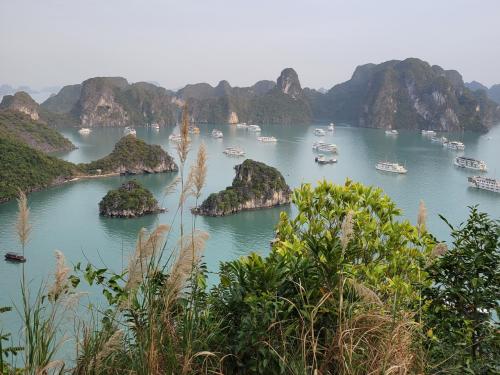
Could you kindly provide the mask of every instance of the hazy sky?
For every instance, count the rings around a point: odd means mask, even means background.
[[[362,1],[306,0],[176,0],[0,0],[0,83],[39,87],[75,83],[94,76],[122,75],[132,82],[143,80],[156,81],[168,88],[176,88],[186,84],[203,81],[213,84],[225,78],[234,86],[249,85],[260,79],[275,79],[284,67],[296,68],[303,86],[328,87],[349,79],[356,65],[410,57],[418,57],[447,69],[457,69],[467,81],[475,79],[488,85],[500,82],[500,0],[366,0]]]

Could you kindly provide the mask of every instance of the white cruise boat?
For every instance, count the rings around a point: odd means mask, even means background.
[[[87,135],[91,133],[92,130],[89,128],[82,128],[78,130],[79,134],[83,135]]]
[[[315,162],[319,164],[332,164],[337,162],[337,159],[333,158],[326,158],[326,156],[321,154],[316,157],[315,158]]]
[[[249,126],[245,123],[238,123],[237,125],[236,123],[236,128],[243,129],[247,129],[248,127]]]
[[[235,157],[241,157],[245,156],[245,152],[240,148],[238,147],[227,147],[223,152],[225,155]]]
[[[433,137],[431,138],[431,142],[436,143],[438,143],[443,144],[448,142],[448,139],[446,137],[442,136],[443,137]]]
[[[176,134],[171,134],[169,137],[169,141],[174,142],[181,142],[182,137],[180,136],[182,135]]]
[[[407,173],[407,169],[403,166],[397,163],[389,162],[378,162],[375,167],[378,170],[386,172],[396,173],[401,174],[405,174]]]
[[[215,128],[212,132],[212,137],[215,138],[219,139],[223,138],[223,134],[220,130],[216,129]]]
[[[328,127],[329,132],[330,131],[334,131],[335,129],[335,127],[334,123],[330,123]]]
[[[326,134],[325,130],[318,128],[317,127],[314,131],[314,134],[317,136],[325,136]]]
[[[432,130],[422,130],[421,133],[423,136],[427,136],[434,137],[436,136],[436,132]]]
[[[136,136],[136,130],[134,128],[130,127],[125,127],[124,130],[124,134],[127,135],[132,135]]]
[[[312,149],[316,151],[321,152],[337,153],[337,146],[334,144],[329,144],[322,141],[318,141],[313,143]]]
[[[399,134],[398,130],[393,129],[391,130],[386,130],[385,133],[387,135],[397,135]]]
[[[158,123],[154,123],[150,126],[155,130],[160,130],[160,127]]]
[[[460,156],[455,158],[454,163],[457,167],[481,171],[485,172],[487,169],[486,163],[484,161],[466,157],[465,157]]]
[[[496,193],[500,193],[500,180],[479,176],[471,176],[473,177],[468,177],[468,181],[472,187],[473,187],[484,190],[491,191]]]
[[[465,149],[465,145],[461,142],[455,141],[449,141],[444,143],[443,142],[443,147],[454,150],[463,150]]]
[[[272,136],[268,137],[264,136],[261,136],[257,137],[257,140],[261,142],[268,143],[273,143],[277,142],[277,140],[276,138]]]
[[[261,129],[259,125],[248,125],[247,127],[249,131],[256,132],[261,132]]]

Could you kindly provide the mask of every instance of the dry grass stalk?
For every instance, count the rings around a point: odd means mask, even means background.
[[[58,299],[60,295],[64,293],[69,287],[68,280],[68,276],[70,268],[66,266],[64,254],[61,251],[57,250],[55,252],[56,263],[56,267],[54,275],[54,282],[50,290],[48,295],[50,300],[54,302]]]
[[[192,174],[192,194],[198,199],[204,186],[206,182],[207,168],[207,157],[206,148],[204,143],[202,143],[199,148],[197,155],[196,164],[191,168]]]
[[[374,304],[382,306],[382,302],[377,293],[363,284],[353,279],[348,279],[347,282],[352,288],[362,301],[369,304]]]
[[[186,103],[183,108],[182,116],[182,120],[180,128],[180,134],[181,140],[176,144],[177,151],[181,164],[183,166],[188,156],[190,144],[189,133],[189,117],[188,108]]]
[[[448,250],[446,243],[439,243],[435,245],[431,253],[431,256],[434,257],[438,257],[444,255]]]
[[[420,200],[418,211],[417,220],[417,226],[420,234],[426,230],[426,228],[427,210],[425,204],[423,200]]]
[[[42,368],[41,369],[37,369],[35,372],[36,375],[45,375],[49,374],[49,370],[52,370],[59,369],[60,372],[65,365],[64,361],[60,360],[55,360],[50,362]],[[58,373],[58,371],[54,371],[54,373]]]
[[[18,219],[16,225],[16,229],[20,243],[21,243],[23,255],[26,244],[29,242],[29,238],[32,230],[32,226],[29,222],[30,212],[28,205],[26,194],[23,191],[19,190],[17,202],[18,204]]]
[[[150,259],[157,254],[163,243],[165,233],[169,230],[169,225],[161,224],[152,232],[148,235],[146,230],[143,228],[139,233],[135,251],[132,257],[130,258],[128,268],[128,278],[126,286],[126,290],[133,290],[139,285],[143,278],[144,274],[148,267]]]
[[[176,178],[170,182],[167,186],[164,191],[164,194],[167,195],[173,194],[176,190],[180,182],[180,177],[178,176],[176,176]]]
[[[124,332],[121,330],[116,330],[110,337],[102,347],[100,352],[97,354],[95,362],[95,369],[101,369],[104,361],[112,354],[116,351],[120,349],[122,345],[124,337]]]
[[[344,252],[346,248],[353,235],[354,232],[353,227],[354,226],[353,217],[354,216],[352,211],[349,211],[344,218],[344,219],[341,226],[341,235],[340,239],[343,251],[344,249]]]

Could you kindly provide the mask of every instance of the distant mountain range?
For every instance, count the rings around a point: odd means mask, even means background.
[[[500,84],[497,84],[493,85],[489,88],[479,82],[475,81],[471,81],[473,82],[464,83],[466,87],[473,91],[483,90],[489,98],[499,104],[500,104]]]
[[[500,105],[494,102],[496,91],[495,86],[486,90],[474,83],[464,84],[462,77],[457,71],[444,69],[415,58],[410,58],[402,61],[394,60],[378,64],[366,64],[356,68],[351,79],[328,90],[302,88],[297,73],[291,68],[284,69],[276,81],[262,80],[249,87],[233,87],[226,81],[221,81],[214,87],[206,83],[190,84],[177,91],[171,91],[147,82],[130,83],[122,77],[101,77],[91,78],[79,84],[64,87],[40,105],[24,106],[21,110],[33,116],[37,113],[41,120],[57,125],[62,124],[78,126],[137,126],[156,122],[161,126],[174,126],[179,120],[182,107],[187,104],[192,121],[198,123],[233,123],[242,122],[262,124],[307,124],[314,121],[343,122],[356,126],[390,129],[417,129],[486,131],[500,120]],[[12,98],[5,97],[1,104],[7,108]]]

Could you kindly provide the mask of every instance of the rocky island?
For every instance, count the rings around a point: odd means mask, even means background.
[[[263,163],[247,159],[242,164],[235,166],[236,174],[231,186],[220,192],[211,194],[200,206],[191,210],[195,214],[209,216],[222,216],[236,213],[240,211],[271,207],[280,205],[289,204],[291,200],[291,190],[286,183],[284,178],[278,170]]]
[[[149,190],[145,188],[135,180],[124,183],[119,189],[110,190],[100,202],[99,205],[99,211],[100,215],[108,217],[122,217],[129,218],[142,216],[148,214],[152,214],[166,211],[159,207],[157,201]]]

